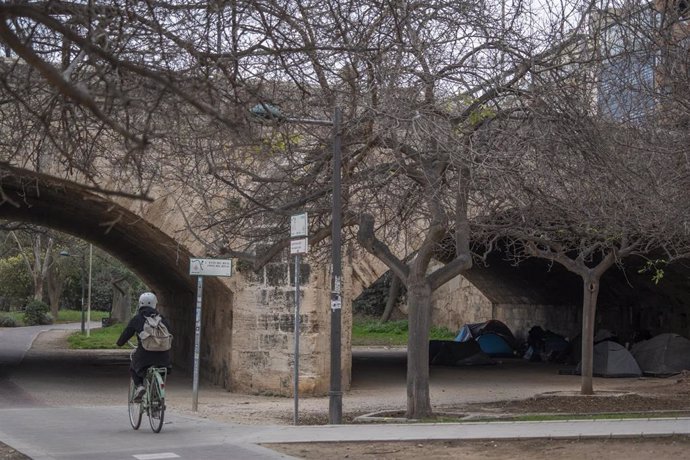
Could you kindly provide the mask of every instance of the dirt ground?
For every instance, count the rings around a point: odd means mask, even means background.
[[[0,443],[0,460],[25,460],[30,458],[17,451],[11,447],[1,442]]]
[[[668,378],[594,379],[595,396],[585,397],[578,394],[580,380],[578,376],[558,374],[559,366],[511,359],[494,366],[466,368],[431,368],[430,373],[431,397],[436,414],[455,414],[477,418],[500,418],[531,414],[663,413],[670,415],[690,414],[690,373]],[[537,440],[482,442],[317,443],[267,446],[298,458],[344,458],[401,459],[423,456],[431,458],[518,458],[550,458],[623,458],[631,460],[654,457],[661,458],[690,458],[690,437],[624,440]],[[124,404],[127,385],[128,352],[120,350],[75,351],[66,349],[66,331],[49,331],[39,336],[20,367],[10,378],[26,393],[26,401],[47,406]],[[405,401],[405,350],[372,348],[353,351],[352,386],[343,396],[344,423],[350,423],[358,416],[365,414],[397,415],[403,412]],[[191,412],[191,377],[174,371],[167,384],[167,405],[177,412],[230,423],[256,425],[292,423],[293,398],[238,394],[210,385],[202,385],[199,395],[199,412]],[[302,397],[300,401],[300,424],[327,424],[328,397]],[[0,460],[18,460],[22,457],[11,457],[0,447]]]
[[[451,459],[477,459],[488,460],[511,459],[550,460],[576,459],[581,460],[648,460],[653,458],[664,459],[690,459],[690,437],[681,437],[676,436],[667,438],[643,439],[573,440],[549,440],[493,441],[458,441],[412,442],[346,443],[274,444],[265,446],[297,458],[320,460],[326,458],[377,459],[415,460],[422,458],[438,460]]]

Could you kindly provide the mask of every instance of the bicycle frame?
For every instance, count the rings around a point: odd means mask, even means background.
[[[149,367],[144,380],[144,384],[146,391],[142,400],[142,404],[145,408],[146,412],[148,413],[150,402],[149,397],[150,399],[149,391],[151,383],[154,379],[158,382],[159,387],[161,391],[161,397],[164,398],[165,396],[165,384],[167,376],[167,368],[163,367]]]

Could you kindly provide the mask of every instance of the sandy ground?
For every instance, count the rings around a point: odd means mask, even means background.
[[[436,412],[504,414],[558,412],[593,413],[617,409],[624,411],[669,410],[690,410],[690,376],[680,376],[664,379],[643,378],[625,379],[595,379],[594,385],[599,397],[588,400],[577,397],[580,381],[578,376],[557,374],[560,366],[506,359],[500,365],[466,368],[432,368],[430,374],[432,403]],[[645,458],[690,458],[690,438],[674,437],[649,440],[565,441],[544,440],[487,442],[365,443],[321,443],[269,446],[300,458],[420,458],[533,458],[537,459],[596,458],[622,458],[633,460]],[[21,366],[10,378],[25,394],[24,401],[49,406],[125,404],[128,381],[128,350],[67,350],[66,331],[43,332],[36,340]],[[292,424],[294,402],[292,398],[238,394],[210,385],[202,385],[199,394],[199,412],[191,412],[191,377],[174,371],[167,384],[167,404],[175,411],[225,422],[241,424]],[[371,348],[356,350],[353,355],[352,388],[343,395],[343,412],[346,423],[358,415],[382,411],[390,413],[403,411],[405,404],[405,350]],[[328,397],[300,398],[300,424],[327,423]]]
[[[40,334],[27,354],[21,368],[13,374],[12,380],[25,391],[34,402],[51,406],[80,405],[110,405],[122,403],[126,398],[128,382],[128,350],[67,350],[66,338],[70,331],[53,330]],[[481,412],[484,408],[489,412],[557,412],[554,403],[548,404],[548,394],[577,395],[581,378],[577,376],[558,374],[559,366],[540,363],[530,363],[519,360],[506,360],[499,365],[464,368],[432,368],[430,373],[432,402],[436,412]],[[212,385],[200,385],[198,414],[191,412],[191,376],[173,372],[168,381],[167,396],[169,406],[178,411],[225,422],[244,424],[291,424],[295,404],[292,398],[233,393]],[[402,411],[405,406],[405,350],[377,349],[357,349],[353,359],[352,388],[343,395],[343,412],[346,422],[359,415],[381,411]],[[600,394],[630,392],[651,398],[681,395],[680,402],[690,402],[690,377],[673,378],[595,379],[595,388]],[[328,397],[302,397],[299,401],[300,423],[327,423]],[[681,408],[675,401],[657,409]],[[655,409],[642,405],[641,410]],[[621,400],[617,399],[613,404],[620,405]],[[586,407],[575,412],[587,412]]]

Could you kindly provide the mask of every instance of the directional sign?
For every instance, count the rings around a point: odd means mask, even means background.
[[[227,277],[231,276],[232,268],[231,259],[204,259],[190,258],[190,275],[199,276],[222,276]]]

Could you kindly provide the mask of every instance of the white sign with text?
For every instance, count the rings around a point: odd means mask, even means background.
[[[231,259],[206,259],[190,258],[190,270],[189,274],[195,276],[220,276],[229,277],[232,273],[232,263]]]

